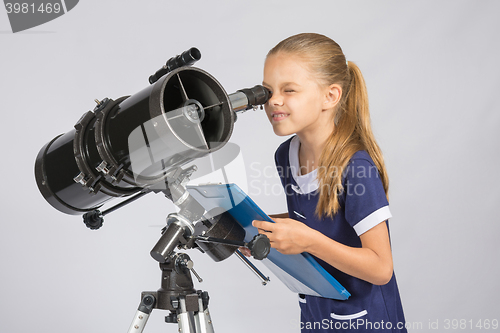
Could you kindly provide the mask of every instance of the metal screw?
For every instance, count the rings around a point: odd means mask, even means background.
[[[139,326],[137,325],[134,326],[135,329],[139,329]]]
[[[141,316],[140,314],[139,319],[142,320],[143,318],[142,314]]]
[[[109,173],[109,169],[107,167],[107,163],[104,161],[102,161],[96,168],[96,170],[99,172],[103,172],[101,173],[107,174]]]
[[[72,179],[77,183],[82,184],[80,185],[85,186],[87,182],[86,180],[85,182],[85,174],[82,172],[81,172],[74,178]]]

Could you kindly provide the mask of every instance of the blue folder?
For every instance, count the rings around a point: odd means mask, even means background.
[[[272,248],[267,258],[262,261],[266,267],[272,271],[290,290],[297,293],[341,300],[345,300],[351,295],[343,286],[322,267],[318,263],[310,254],[306,253],[294,255],[285,255]],[[235,184],[209,184],[209,185],[187,186],[188,190],[193,197],[208,211],[219,206],[229,212],[246,231],[245,242],[249,241],[259,232],[252,225],[252,220],[261,220],[273,222],[270,217],[265,214],[256,203]]]

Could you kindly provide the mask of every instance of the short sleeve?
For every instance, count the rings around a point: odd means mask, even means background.
[[[354,155],[345,171],[344,178],[344,191],[343,195],[344,199],[345,217],[346,221],[352,226],[358,236],[359,236],[382,222],[392,217],[387,199],[378,170],[369,156],[366,152],[359,152]]]

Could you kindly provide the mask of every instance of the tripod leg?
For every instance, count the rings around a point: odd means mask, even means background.
[[[194,316],[196,327],[197,333],[214,333],[213,326],[208,308],[208,301],[209,297],[207,292],[202,292],[204,293],[199,293],[198,300],[198,304],[199,308],[197,313]]]
[[[149,317],[153,309],[156,300],[154,296],[148,294],[143,297],[140,304],[138,309],[134,317],[134,319],[127,333],[142,333]]]
[[[179,332],[186,333],[195,333],[195,327],[193,324],[193,315],[191,311],[188,312],[186,306],[186,300],[184,296],[180,296],[182,297],[179,297],[179,304],[180,308],[178,310],[177,316],[178,320]]]

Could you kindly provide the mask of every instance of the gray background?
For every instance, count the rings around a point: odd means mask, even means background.
[[[116,98],[137,92],[147,85],[147,78],[170,57],[194,45],[202,51],[202,60],[196,64],[216,77],[229,93],[261,83],[264,54],[281,39],[299,32],[319,32],[334,38],[343,48],[348,59],[359,64],[368,85],[374,131],[385,156],[390,177],[391,231],[395,266],[407,320],[422,326],[412,331],[427,331],[430,321],[443,329],[446,319],[473,320],[500,319],[498,308],[500,266],[497,240],[500,229],[496,209],[500,200],[498,175],[500,115],[497,104],[500,87],[499,1],[185,1],[81,1],[71,12],[51,22],[22,33],[11,34],[6,12],[0,9],[0,48],[1,158],[0,307],[2,332],[126,332],[138,304],[141,290],[157,290],[161,278],[156,262],[148,256],[166,216],[175,207],[160,196],[151,195],[107,217],[105,227],[97,231],[86,230],[79,217],[61,214],[45,202],[34,183],[33,164],[40,147],[57,135],[70,130],[83,113],[94,107],[94,98]],[[217,332],[297,332],[299,309],[294,295],[273,276],[271,285],[264,287],[235,257],[216,264],[207,257],[191,250],[197,270],[206,281],[196,286],[209,291],[212,297],[210,307]],[[248,112],[238,119],[231,141],[240,146],[245,164],[249,191],[268,214],[285,211],[284,198],[256,190],[260,187],[279,188],[279,181],[271,171],[259,176],[257,170],[272,170],[274,150],[285,138],[275,136],[262,112]],[[164,311],[155,311],[145,332],[177,331],[163,323]]]

